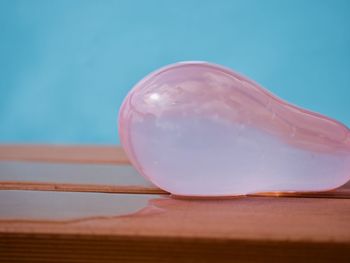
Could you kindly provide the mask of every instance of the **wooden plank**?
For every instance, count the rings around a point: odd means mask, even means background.
[[[255,197],[238,197],[229,199],[211,200],[188,200],[178,199],[165,195],[149,195],[56,192],[34,191],[0,191],[0,232],[7,233],[77,234],[116,235],[124,236],[133,235],[165,237],[184,237],[256,240],[290,241],[296,242],[300,241],[336,243],[345,243],[350,245],[350,199],[340,199]]]
[[[337,262],[347,262],[350,258],[350,200],[343,199],[244,197],[220,200],[183,200],[164,195],[148,195],[52,192],[20,191],[0,191],[0,259],[44,261],[52,258],[77,262],[106,262],[118,260],[150,261],[154,260],[181,261],[192,260],[209,261],[215,260],[229,261],[239,258],[243,262],[261,262],[266,261],[291,262],[295,260],[306,262],[319,262],[333,260]]]
[[[60,192],[34,191],[18,191],[0,191],[0,223],[17,221],[30,222],[39,221],[48,222],[60,222],[72,220],[85,220],[91,218],[107,218],[132,214],[147,207],[148,201],[154,198],[158,198],[158,195],[144,195],[112,194],[90,193]],[[0,224],[1,231],[3,225]]]
[[[60,183],[81,184],[114,185],[129,186],[127,185],[135,186],[154,187],[154,185],[143,177],[139,175],[135,169],[132,166],[128,165],[93,164],[53,163],[6,161],[0,161],[0,181],[36,182]]]
[[[100,163],[123,164],[128,164],[129,162],[122,148],[115,146],[107,146],[77,145],[73,146],[63,145],[0,145],[0,160],[34,161],[47,162],[62,162],[85,163]]]

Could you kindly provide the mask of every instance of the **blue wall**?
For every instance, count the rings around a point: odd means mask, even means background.
[[[151,71],[166,64],[184,60],[204,60],[226,65],[252,78],[279,96],[295,104],[330,116],[350,126],[350,1],[261,0],[223,1],[186,0],[180,1],[88,1],[84,0],[28,1],[0,0],[0,142],[57,143],[118,143],[116,124],[117,111],[126,93],[138,80]]]

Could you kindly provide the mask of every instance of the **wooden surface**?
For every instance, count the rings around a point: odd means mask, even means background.
[[[217,199],[188,199],[171,196],[153,185],[139,175],[129,164],[121,149],[112,147],[16,146],[0,146],[0,262],[24,261],[41,262],[47,261],[56,262],[113,262],[117,261],[152,262],[158,261],[179,262],[215,262],[219,261],[258,262],[270,261],[275,262],[350,262],[350,184],[334,191],[322,193],[264,193],[252,196]]]
[[[0,145],[0,160],[32,161],[46,162],[50,162],[93,163],[128,164],[128,160],[121,148],[110,146],[74,146],[52,145]]]

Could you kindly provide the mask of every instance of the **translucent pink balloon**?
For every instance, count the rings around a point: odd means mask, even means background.
[[[340,186],[350,179],[350,130],[340,123],[322,115],[298,108],[276,97],[252,81],[224,67],[202,62],[184,62],[165,67],[152,73],[139,82],[130,92],[125,99],[120,110],[119,119],[119,131],[122,144],[131,162],[140,173],[161,188],[176,195],[195,196],[228,196],[262,192],[283,192],[320,191],[329,190]]]

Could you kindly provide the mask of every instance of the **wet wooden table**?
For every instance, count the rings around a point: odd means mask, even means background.
[[[350,183],[332,192],[306,194],[286,194],[270,193],[226,199],[183,199],[171,196],[142,178],[130,165],[122,150],[116,147],[60,146],[25,146],[3,145],[0,149],[0,262],[63,262],[114,262],[118,261],[145,262],[267,262],[350,262]]]

